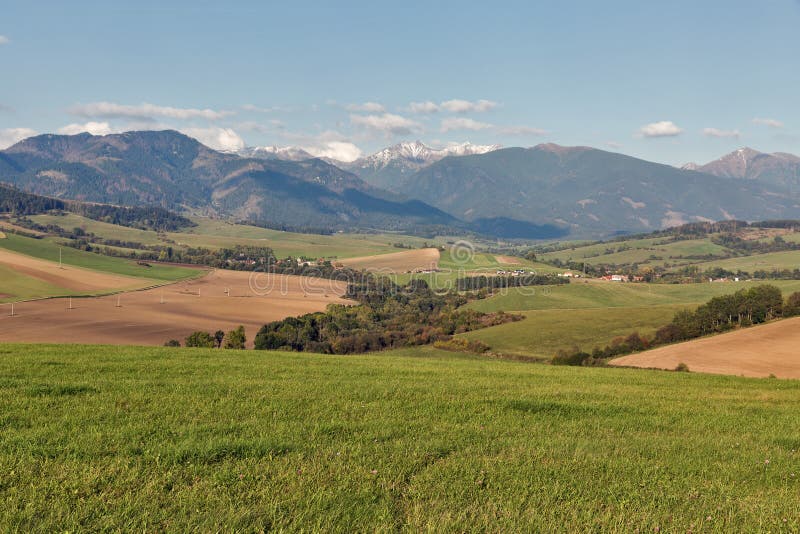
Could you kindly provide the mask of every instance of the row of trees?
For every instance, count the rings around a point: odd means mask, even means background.
[[[476,291],[482,289],[497,289],[528,286],[568,284],[570,280],[553,275],[524,274],[517,276],[469,276],[456,279],[456,289],[460,291]]]
[[[255,349],[278,349],[339,354],[359,353],[401,347],[427,344],[450,339],[452,335],[521,319],[520,316],[500,312],[489,314],[458,308],[469,300],[465,295],[455,292],[440,294],[431,290],[424,280],[414,280],[400,287],[386,278],[368,277],[361,283],[350,283],[345,297],[358,301],[361,306],[330,305],[325,312],[309,314],[299,317],[292,317],[266,324],[255,337]]]
[[[186,337],[184,343],[186,347],[203,348],[213,348],[236,349],[240,350],[245,349],[246,341],[245,329],[242,325],[226,333],[220,329],[213,334],[205,331],[196,331]],[[177,347],[181,347],[180,341],[172,339],[166,342],[164,346]]]
[[[779,288],[771,285],[762,285],[713,298],[693,311],[687,309],[677,312],[671,322],[657,330],[652,339],[635,332],[626,337],[617,338],[604,348],[596,347],[591,353],[583,351],[578,347],[558,350],[552,361],[555,365],[593,365],[604,362],[609,358],[640,351],[661,345],[684,341],[741,327],[745,327],[766,322],[781,317],[800,316],[800,292],[793,293],[785,301]]]

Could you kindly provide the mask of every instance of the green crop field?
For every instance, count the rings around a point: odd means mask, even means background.
[[[4,531],[459,531],[794,532],[800,529],[800,436],[796,425],[800,402],[800,382],[605,368],[569,368],[453,356],[427,349],[367,356],[338,357],[270,352],[143,348],[0,345],[0,473],[0,529]]]
[[[9,233],[5,239],[0,240],[0,247],[26,255],[55,262],[59,261],[59,248],[61,248],[61,256],[64,264],[117,274],[163,281],[172,281],[194,277],[198,275],[199,270],[167,265],[153,264],[149,267],[140,265],[133,261],[120,258],[110,257],[90,252],[81,251],[67,246],[59,247],[57,240],[52,238],[36,239],[21,236]]]
[[[55,296],[66,296],[76,294],[69,290],[17,272],[3,265],[0,265],[0,303]]]
[[[720,267],[735,272],[739,270],[751,273],[760,270],[768,271],[790,269],[788,270],[800,269],[800,251],[787,251],[783,252],[768,253],[707,262],[696,264],[700,270],[716,267]]]

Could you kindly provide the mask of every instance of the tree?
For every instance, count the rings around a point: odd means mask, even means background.
[[[788,297],[786,302],[784,306],[784,315],[788,317],[800,315],[800,292],[795,292]]]
[[[225,335],[224,331],[220,330],[219,330],[215,332],[214,336],[216,343],[217,348],[221,348],[223,340],[225,336]]]
[[[181,345],[179,341],[175,339],[168,340],[170,341],[165,342],[164,346],[169,347],[180,347]]]
[[[245,345],[246,341],[245,331],[244,327],[240,325],[239,327],[229,332],[225,337],[225,342],[224,349],[236,349],[240,350],[245,349]]]
[[[215,344],[215,339],[209,332],[197,331],[187,337],[185,341],[185,347],[210,348],[214,348]]]

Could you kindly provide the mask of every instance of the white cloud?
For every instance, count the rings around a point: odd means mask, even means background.
[[[4,149],[9,147],[22,140],[37,134],[35,130],[28,128],[8,128],[6,129],[0,129],[0,149]]]
[[[285,112],[292,111],[288,108],[286,108],[279,106],[261,107],[251,104],[246,104],[241,106],[241,109],[245,111],[255,112],[262,113]]]
[[[356,112],[381,113],[385,112],[385,108],[382,104],[375,102],[365,102],[360,104],[349,104],[345,106],[345,109],[349,111]]]
[[[419,129],[422,125],[412,120],[398,115],[387,113],[379,115],[350,115],[350,120],[352,124],[388,135],[408,135]]]
[[[751,121],[755,124],[763,125],[769,127],[778,129],[783,128],[784,124],[780,121],[775,119],[765,118],[755,118]]]
[[[444,110],[456,113],[479,112],[486,112],[498,106],[498,103],[491,101],[482,99],[473,102],[459,99],[453,99],[441,103],[440,106]]]
[[[539,136],[547,134],[547,131],[539,128],[523,126],[501,126],[497,128],[497,133],[501,135],[526,137],[524,136]]]
[[[2,45],[10,43],[10,39],[7,37],[3,35],[0,35],[0,45]]]
[[[75,115],[90,118],[96,117],[111,118],[127,118],[145,120],[151,120],[156,117],[182,120],[195,119],[218,120],[234,113],[229,111],[218,111],[210,109],[177,108],[144,103],[137,105],[125,105],[109,102],[96,102],[87,104],[81,104],[71,107],[69,112]]]
[[[447,118],[442,120],[440,126],[441,132],[446,132],[456,130],[467,130],[476,131],[491,128],[492,125],[474,120],[470,118]]]
[[[641,136],[649,138],[666,137],[671,137],[679,135],[684,131],[671,121],[661,121],[653,123],[640,127],[639,133]]]
[[[324,158],[328,158],[344,162],[351,162],[361,157],[362,153],[361,149],[353,143],[340,141],[330,141],[317,146],[301,147],[306,151],[316,157]]]
[[[95,122],[91,121],[84,124],[73,123],[65,126],[59,129],[57,133],[68,135],[74,135],[86,132],[95,135],[107,135],[115,132],[114,131],[108,122]]]
[[[741,133],[737,130],[723,130],[715,128],[705,128],[701,131],[706,137],[725,138],[731,138],[740,139]]]
[[[245,142],[233,129],[229,128],[209,127],[211,128],[183,128],[179,130],[183,133],[194,138],[203,144],[216,150],[231,151],[239,150],[245,147]]]
[[[411,102],[408,107],[409,111],[416,114],[426,114],[435,113],[439,111],[440,107],[435,103],[431,101],[426,101],[424,102]]]

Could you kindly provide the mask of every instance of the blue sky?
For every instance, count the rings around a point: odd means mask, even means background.
[[[764,151],[800,152],[800,4],[797,0],[496,2],[471,5],[465,2],[227,2],[194,1],[76,2],[0,2],[0,147],[31,133],[88,131],[99,133],[132,129],[177,128],[219,148],[242,145],[301,145],[318,154],[350,158],[399,141],[418,139],[435,146],[455,142],[528,146],[544,142],[595,146],[665,163],[704,162],[744,145]]]

